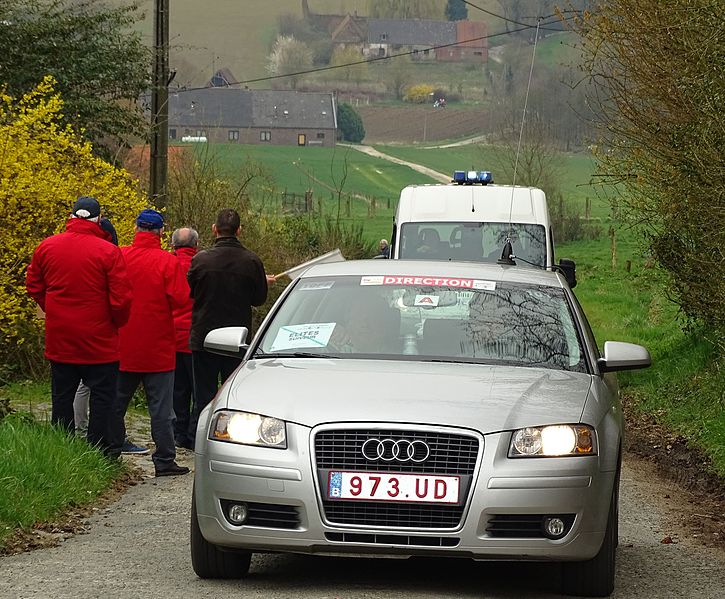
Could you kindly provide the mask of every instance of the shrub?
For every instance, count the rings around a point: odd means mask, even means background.
[[[427,84],[419,84],[408,87],[403,99],[406,102],[422,104],[431,102],[432,95],[435,89],[434,86]]]
[[[46,78],[36,89],[18,99],[0,93],[0,224],[3,234],[0,238],[0,274],[3,284],[0,294],[0,363],[4,364],[2,375],[37,374],[37,370],[43,362],[40,357],[42,322],[37,319],[35,302],[27,296],[25,289],[25,272],[35,247],[45,238],[63,230],[74,200],[80,195],[91,195],[98,198],[106,215],[114,222],[121,242],[127,243],[132,239],[134,217],[148,204],[138,192],[136,183],[125,171],[115,168],[93,155],[90,143],[84,141],[69,127],[61,126],[63,102],[54,89],[53,78]]]
[[[557,192],[548,197],[548,202],[553,233],[556,242],[562,242],[586,240],[595,240],[600,238],[602,234],[602,228],[601,224],[588,221],[582,218],[581,214],[573,202],[565,201],[562,192]]]
[[[359,143],[365,138],[365,131],[362,120],[358,112],[349,104],[345,103],[341,103],[338,107],[338,126],[344,140]]]

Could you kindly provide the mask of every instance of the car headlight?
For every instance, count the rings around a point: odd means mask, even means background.
[[[513,433],[509,450],[509,457],[548,457],[582,455],[597,455],[597,450],[595,433],[592,427],[585,425],[555,425],[540,427],[529,427],[517,430]]]
[[[276,418],[268,417],[253,413],[227,410],[222,410],[214,414],[208,439],[236,443],[286,449],[286,427],[285,422]]]

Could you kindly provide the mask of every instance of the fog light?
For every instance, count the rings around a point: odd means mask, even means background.
[[[548,517],[544,519],[544,530],[545,534],[551,538],[558,538],[562,536],[565,532],[566,527],[564,522],[561,518],[555,517]]]
[[[243,524],[246,520],[248,515],[248,509],[245,503],[239,504],[231,504],[228,509],[228,517],[230,521],[234,524],[239,525]]]

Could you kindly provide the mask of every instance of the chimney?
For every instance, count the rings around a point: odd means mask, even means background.
[[[310,16],[310,11],[309,9],[308,0],[302,0],[302,9],[303,19],[308,20]]]

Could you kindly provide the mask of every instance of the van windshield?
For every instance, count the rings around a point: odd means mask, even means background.
[[[511,238],[514,254],[522,260],[546,268],[546,235],[545,226],[536,224],[476,222],[424,222],[402,224],[399,254],[400,259],[455,260],[495,263],[501,255],[507,237]]]

